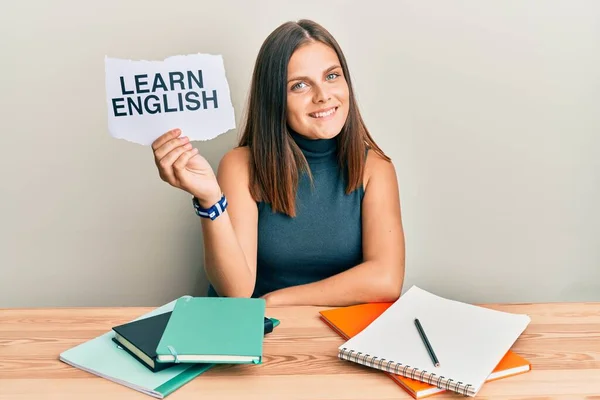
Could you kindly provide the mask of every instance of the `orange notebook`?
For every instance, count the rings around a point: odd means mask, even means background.
[[[347,340],[361,331],[385,311],[393,303],[369,303],[364,304],[320,311],[320,317],[326,323],[343,338]],[[488,382],[526,372],[531,369],[531,364],[524,358],[509,350],[500,362],[486,380]],[[409,393],[414,398],[425,398],[440,393],[445,392],[447,390],[416,380],[411,379],[400,375],[384,372]]]

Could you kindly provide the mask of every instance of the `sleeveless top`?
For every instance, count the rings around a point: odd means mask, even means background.
[[[273,213],[269,204],[262,202],[257,203],[258,210],[257,267],[255,288],[252,297],[258,297],[281,288],[315,282],[337,274],[363,262],[361,207],[364,191],[362,186],[346,196],[345,190],[347,181],[345,171],[337,164],[337,142],[336,138],[311,140],[292,131],[292,137],[306,158],[313,176],[313,184],[305,172],[300,176],[296,199],[296,214],[293,218],[281,213]],[[208,296],[217,296],[211,285]]]

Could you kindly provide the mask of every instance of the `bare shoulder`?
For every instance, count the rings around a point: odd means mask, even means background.
[[[250,192],[250,167],[251,153],[247,147],[237,147],[225,153],[220,162],[217,173],[217,178],[220,188],[231,200],[235,200],[236,204],[250,204],[252,199]]]
[[[219,164],[218,173],[219,179],[223,178],[226,179],[231,178],[248,180],[251,155],[248,147],[244,146],[245,147],[237,147],[227,152],[222,158]]]
[[[387,183],[393,186],[397,184],[397,179],[395,167],[392,161],[385,158],[372,150],[368,150],[367,157],[365,162],[364,179],[364,183],[365,191],[368,190],[369,184],[371,182],[380,182],[384,184]]]

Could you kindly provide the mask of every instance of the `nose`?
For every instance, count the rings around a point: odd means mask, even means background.
[[[320,103],[327,103],[331,98],[331,96],[327,91],[324,85],[315,85],[314,88],[315,88],[314,93],[313,99],[313,103],[317,104]]]

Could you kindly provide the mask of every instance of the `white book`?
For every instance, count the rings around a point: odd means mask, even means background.
[[[526,315],[503,312],[443,298],[413,286],[366,328],[343,344],[338,349],[338,358],[414,379],[468,396],[475,396],[498,363],[530,323],[530,317]],[[436,367],[415,323],[415,319],[419,320],[439,363]]]

